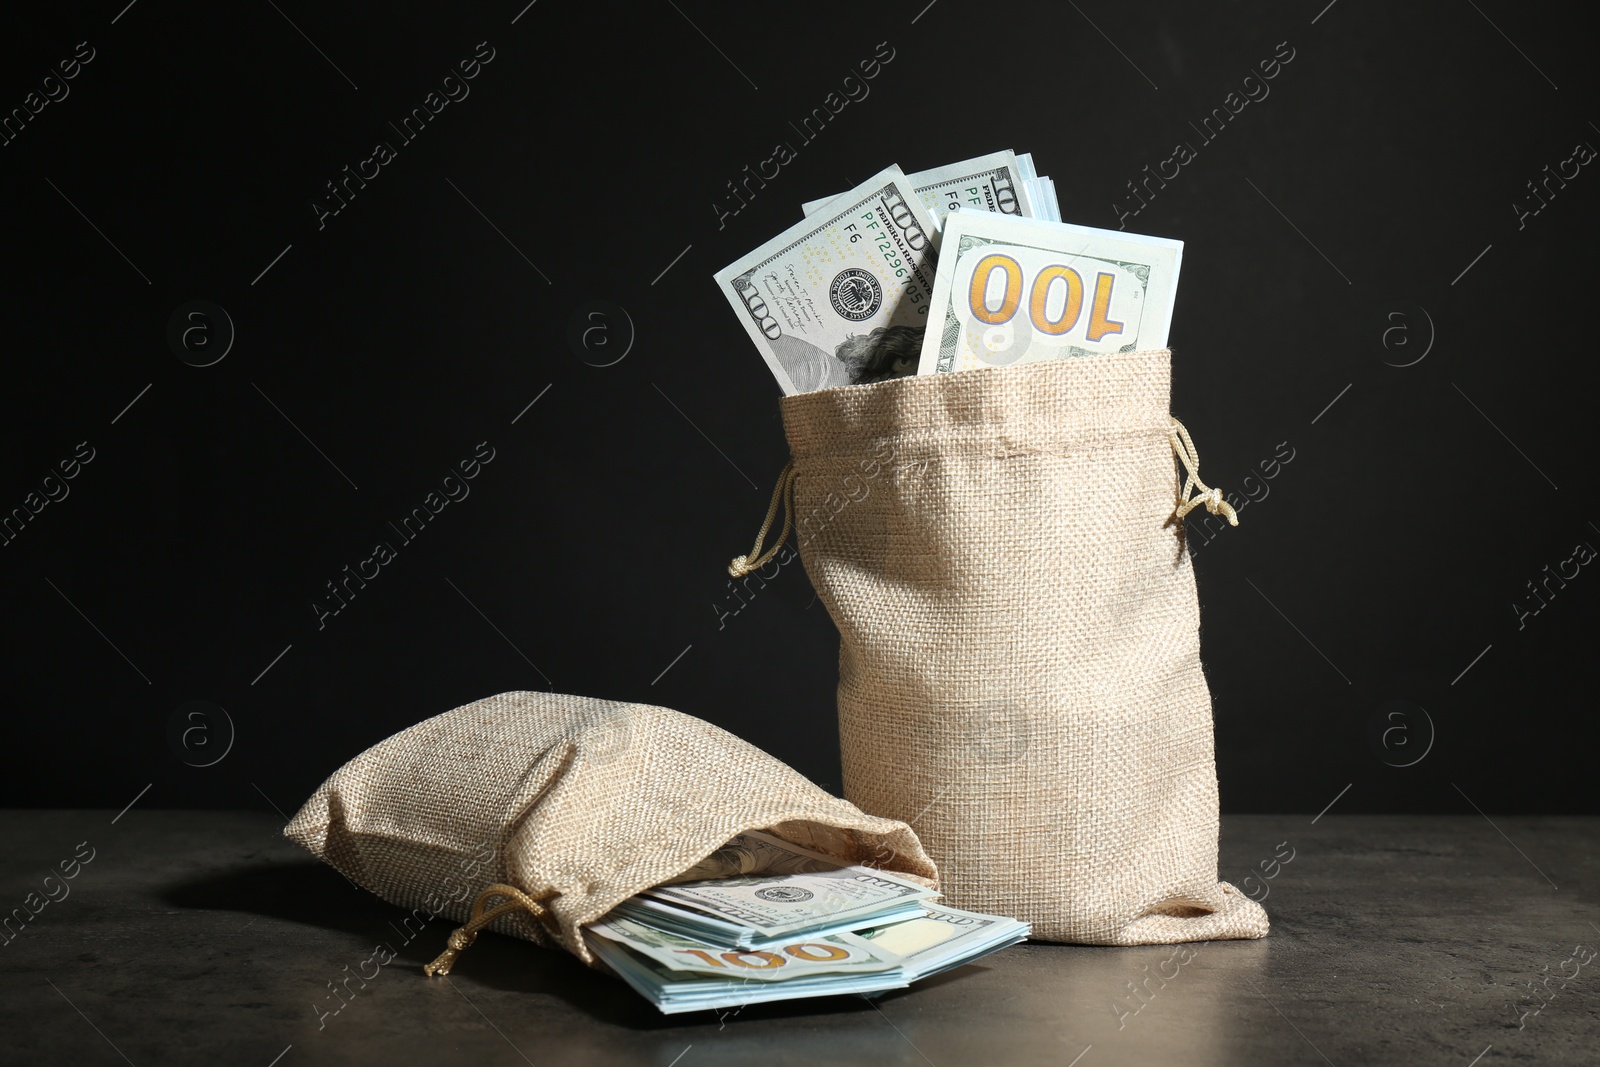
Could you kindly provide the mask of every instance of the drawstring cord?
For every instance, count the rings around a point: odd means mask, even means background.
[[[736,580],[763,567],[780,551],[792,528],[793,514],[794,464],[791,458],[781,471],[766,514],[750,552],[733,558],[728,565],[728,574]],[[1220,489],[1207,486],[1200,477],[1198,452],[1186,428],[1176,417],[1170,417],[1169,437],[1172,450],[1184,467],[1186,478],[1180,493],[1175,516],[1181,520],[1197,507],[1204,506],[1209,513],[1222,516],[1233,526],[1239,525],[1235,508],[1225,500]],[[784,513],[783,525],[775,541],[764,549],[764,542],[775,521],[780,504]]]
[[[536,919],[542,919],[548,912],[539,901],[513,886],[502,884],[493,884],[484,889],[476,898],[469,921],[450,934],[447,948],[435,959],[423,968],[425,975],[448,975],[459,954],[473,944],[479,931],[504,914],[516,910],[523,910]],[[489,901],[496,897],[507,897],[506,902],[486,910]]]
[[[782,469],[767,512],[750,553],[732,558],[728,567],[728,573],[736,580],[764,566],[776,555],[787,538],[792,527],[793,505],[793,486],[795,475],[793,461],[789,460]],[[784,511],[784,519],[782,529],[773,544],[763,552],[763,543],[774,521],[781,501]]]
[[[1238,521],[1235,509],[1224,500],[1220,489],[1207,486],[1200,478],[1198,453],[1187,430],[1175,416],[1170,418],[1169,437],[1173,451],[1185,469],[1186,478],[1179,495],[1176,517],[1180,520],[1197,507],[1203,505],[1209,513],[1223,515],[1231,525],[1238,526]],[[1190,496],[1192,490],[1198,490],[1198,495]]]

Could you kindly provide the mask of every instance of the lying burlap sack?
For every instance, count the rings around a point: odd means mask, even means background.
[[[785,397],[781,407],[792,456],[755,549],[729,567],[736,578],[766,561],[760,544],[790,490],[800,551],[808,575],[841,633],[838,700],[845,796],[864,811],[911,824],[939,868],[947,901],[954,906],[1020,917],[1040,939],[1120,945],[1265,936],[1269,925],[1263,908],[1217,877],[1218,802],[1209,693],[1200,663],[1195,582],[1183,541],[1182,516],[1198,504],[1235,521],[1220,493],[1201,484],[1191,441],[1169,414],[1170,352],[1161,349],[898,379]],[[1192,477],[1179,490],[1173,451],[1186,459]]]
[[[848,862],[900,872],[936,887],[938,872],[906,824],[865,815],[759,749],[708,722],[665,708],[538,692],[513,692],[490,697],[425,720],[382,741],[340,768],[314,793],[284,830],[285,835],[378,896],[413,912],[424,923],[437,913],[466,923],[428,973],[447,973],[454,958],[484,928],[564,948],[592,965],[595,961],[578,930],[629,896],[687,871],[743,831],[757,829]]]

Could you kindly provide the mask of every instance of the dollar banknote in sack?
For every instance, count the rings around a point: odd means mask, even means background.
[[[850,384],[864,384],[914,372],[920,358],[937,263],[934,223],[903,171],[891,166],[716,274],[714,278],[787,395]]]

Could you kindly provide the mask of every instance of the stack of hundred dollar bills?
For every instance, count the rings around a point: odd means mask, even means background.
[[[585,929],[585,939],[595,955],[664,1013],[736,1007],[762,1002],[904,988],[915,980],[952,968],[1025,939],[1030,928],[1018,920],[957,910],[932,903],[938,892],[890,872],[841,862],[763,833],[743,832],[695,868],[666,883],[632,897]]]
[[[1035,175],[1032,156],[1007,150],[910,175],[892,165],[845,194],[803,204],[804,220],[714,275],[783,390],[789,394],[895,378],[1166,346],[1182,255],[1182,242],[1063,223],[1052,180]]]

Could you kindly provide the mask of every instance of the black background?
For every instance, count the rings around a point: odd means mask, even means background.
[[[774,381],[709,276],[797,220],[800,202],[843,190],[893,161],[911,172],[1007,146],[1029,151],[1056,182],[1066,221],[1115,228],[1127,183],[1189,141],[1198,155],[1127,227],[1187,242],[1174,330],[1174,409],[1196,436],[1207,480],[1233,492],[1286,442],[1294,457],[1196,558],[1224,811],[1338,811],[1593,812],[1582,778],[1600,578],[1585,568],[1521,626],[1513,604],[1581,542],[1597,545],[1590,317],[1598,178],[1587,167],[1518,225],[1527,182],[1599,140],[1590,42],[1574,10],[1504,3],[1050,4],[716,5],[705,3],[238,5],[116,0],[6,16],[0,102],[8,114],[86,39],[96,56],[0,153],[6,220],[0,510],[9,514],[83,440],[96,458],[0,552],[6,652],[4,801],[24,805],[293,807],[358,750],[419,719],[506,689],[546,689],[666,704],[725,725],[837,790],[836,633],[796,564],[733,615],[725,562],[747,548],[785,454]],[[323,629],[311,604],[485,440],[496,458]],[[182,362],[165,335],[174,309],[195,298],[224,306],[238,334],[224,360],[203,369]],[[573,312],[594,299],[624,307],[637,337],[620,363],[568,344]],[[482,42],[495,56],[412,144],[389,130]],[[790,131],[883,42],[895,57],[810,144]],[[1295,57],[1211,144],[1192,129],[1283,43]],[[320,230],[312,202],[383,139],[398,157]],[[713,202],[784,139],[798,157],[720,229]],[[189,740],[172,742],[174,715],[193,699],[221,706]],[[1403,727],[1386,750],[1371,741],[1373,719]]]

